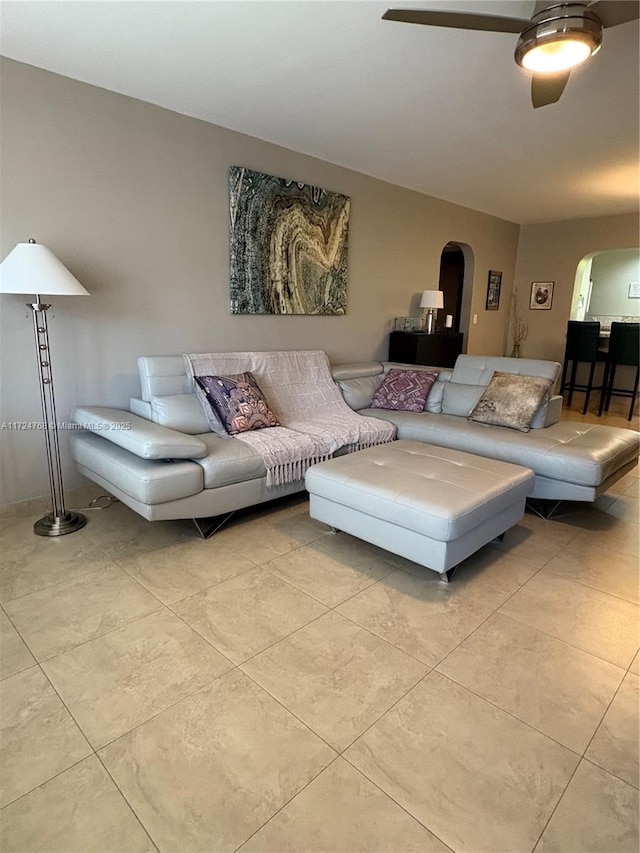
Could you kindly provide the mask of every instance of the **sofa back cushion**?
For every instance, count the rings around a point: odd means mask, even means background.
[[[444,384],[441,411],[446,414],[455,415],[462,417],[468,417],[485,390],[485,386],[476,384],[465,384],[452,381],[448,383]]]
[[[180,355],[172,356],[147,356],[139,357],[137,361],[141,387],[141,399],[150,403],[153,396],[169,396],[193,393],[193,384],[185,369],[184,358]]]
[[[554,361],[462,354],[457,358],[451,378],[452,382],[473,385],[488,385],[495,371],[517,375],[544,377],[551,380],[554,385],[560,375],[561,365]]]
[[[373,398],[384,378],[382,372],[374,376],[369,376],[355,377],[343,380],[336,380],[347,405],[355,411],[369,407]]]
[[[149,416],[154,423],[192,435],[197,435],[211,431],[226,435],[226,431],[213,412],[209,420],[195,392],[192,380],[187,376],[183,356],[142,356],[137,360],[141,387],[141,400],[149,406]]]
[[[149,403],[151,418],[154,422],[172,429],[192,435],[198,435],[211,431],[212,428],[198,399],[194,393],[152,397]],[[218,420],[218,430],[213,430],[224,434],[225,432]]]

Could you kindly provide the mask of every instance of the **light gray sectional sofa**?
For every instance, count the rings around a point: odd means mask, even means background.
[[[72,436],[73,453],[81,472],[149,520],[219,516],[304,489],[304,481],[268,487],[263,459],[244,442],[212,433],[181,356],[140,357],[141,398],[131,399],[130,411],[100,407],[79,407],[72,418],[87,429]],[[560,421],[561,398],[555,397],[541,406],[528,433],[469,422],[467,417],[495,370],[557,379],[561,365],[552,362],[460,355],[454,369],[434,368],[440,374],[422,413],[394,412],[368,408],[374,392],[391,365],[378,362],[333,367],[332,373],[350,407],[363,414],[392,421],[397,427],[397,438],[418,440],[528,467],[536,474],[531,497],[593,501],[637,463],[640,434],[630,430]]]

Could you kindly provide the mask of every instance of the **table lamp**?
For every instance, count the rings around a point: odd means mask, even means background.
[[[437,310],[444,307],[444,303],[443,292],[439,290],[424,290],[420,302],[420,308],[426,308],[425,324],[427,333],[431,334],[435,332],[435,325]]]
[[[42,428],[44,432],[52,506],[50,512],[33,524],[35,533],[42,536],[57,536],[77,531],[86,524],[86,517],[79,513],[68,511],[65,506],[62,471],[47,319],[47,311],[51,306],[41,301],[41,295],[89,295],[85,289],[50,250],[30,239],[28,243],[19,243],[0,265],[0,293],[15,294],[35,294],[35,301],[26,304],[32,311],[43,420]]]

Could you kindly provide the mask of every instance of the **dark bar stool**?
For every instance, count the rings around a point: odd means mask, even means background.
[[[606,354],[599,351],[600,323],[595,321],[569,321],[567,325],[566,343],[562,377],[560,387],[561,395],[567,388],[569,392],[568,405],[571,405],[574,391],[586,391],[582,415],[587,413],[591,392],[595,390],[602,390],[602,385],[594,386],[593,382],[596,364],[606,359]],[[580,362],[591,364],[587,384],[576,384],[577,367]],[[566,378],[570,361],[572,364],[571,375],[568,382]]]
[[[612,396],[631,397],[631,402],[628,420],[632,420],[638,390],[640,370],[640,323],[630,323],[612,322],[609,349],[607,356],[605,376],[598,415],[601,415],[603,410],[608,411]],[[618,365],[630,365],[636,367],[633,389],[615,387],[615,373]]]

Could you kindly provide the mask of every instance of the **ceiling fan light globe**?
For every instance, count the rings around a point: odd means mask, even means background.
[[[602,43],[602,25],[595,15],[591,15],[586,11],[579,15],[575,14],[573,5],[559,8],[560,14],[556,14],[558,7],[554,7],[536,17],[547,16],[545,20],[539,20],[521,33],[515,51],[516,62],[521,66],[535,73],[556,73],[569,70],[584,62],[598,51]]]
[[[594,48],[583,40],[564,38],[534,46],[523,55],[521,65],[525,68],[535,73],[555,73],[571,69],[583,63],[599,49],[599,45]]]

